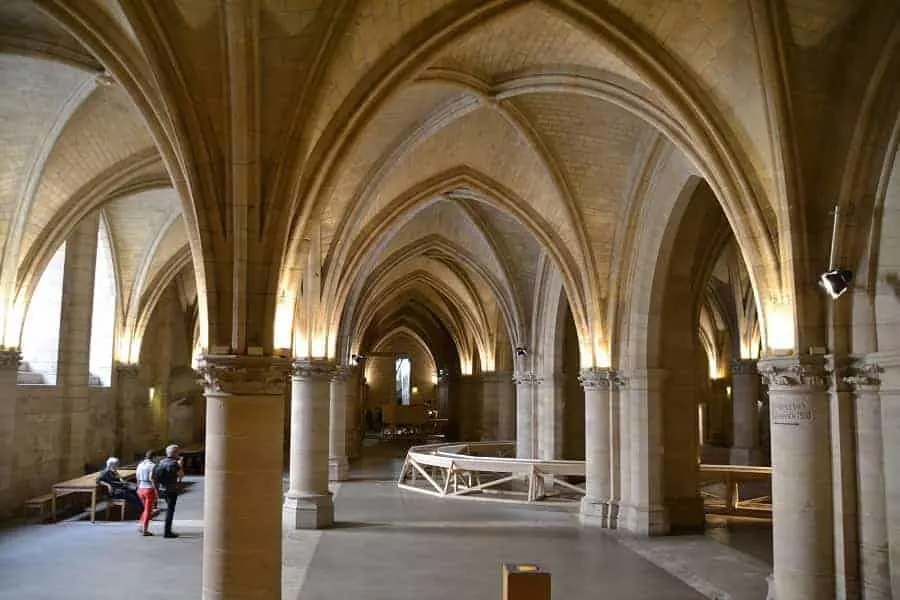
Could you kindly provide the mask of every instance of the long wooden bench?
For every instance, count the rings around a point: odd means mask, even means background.
[[[52,507],[54,497],[53,492],[27,500],[24,505],[26,518],[37,512],[37,519],[41,522],[45,520],[45,513],[49,512]],[[57,492],[56,497],[57,501],[61,498],[71,496],[75,492]]]

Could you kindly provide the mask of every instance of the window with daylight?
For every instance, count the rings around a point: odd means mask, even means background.
[[[411,362],[408,356],[402,355],[395,358],[395,374],[397,403],[400,405],[410,405],[411,389]]]
[[[41,376],[43,385],[56,385],[58,364],[63,282],[66,251],[66,244],[63,242],[48,264],[41,276],[29,302],[23,326],[21,349],[24,369]]]
[[[111,386],[115,329],[117,289],[112,251],[106,219],[101,217],[98,229],[98,240],[95,264],[89,367],[90,375],[89,384],[97,386]]]

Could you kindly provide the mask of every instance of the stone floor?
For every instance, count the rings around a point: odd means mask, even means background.
[[[354,466],[350,480],[335,487],[337,526],[332,530],[288,532],[284,539],[284,598],[309,600],[418,599],[500,598],[500,565],[505,562],[535,562],[552,573],[553,597],[627,600],[647,598],[690,599],[706,597],[765,598],[758,571],[749,570],[746,580],[708,583],[684,562],[686,548],[712,571],[721,571],[723,565],[755,560],[702,536],[666,538],[665,542],[626,538],[579,526],[575,514],[455,500],[442,500],[397,490],[392,483],[400,461],[390,449],[377,450]],[[0,599],[112,599],[199,598],[200,592],[202,537],[202,478],[192,478],[193,484],[179,501],[175,528],[183,535],[175,540],[139,537],[135,521],[90,523],[78,517],[56,524],[7,527],[0,534]],[[729,584],[748,593],[721,595]],[[163,523],[155,521],[153,528],[159,532]],[[669,572],[649,561],[660,562]]]

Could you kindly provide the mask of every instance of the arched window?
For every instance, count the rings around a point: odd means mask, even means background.
[[[397,403],[405,406],[410,405],[411,377],[411,362],[409,357],[405,355],[398,355],[395,360],[395,375]]]
[[[23,367],[42,376],[43,384],[56,385],[58,365],[63,282],[66,251],[66,244],[63,242],[44,270],[29,302],[23,326],[21,349],[24,363]]]
[[[95,264],[91,336],[89,357],[90,385],[111,386],[114,340],[115,332],[117,287],[112,252],[106,220],[101,217],[98,229],[98,240]]]

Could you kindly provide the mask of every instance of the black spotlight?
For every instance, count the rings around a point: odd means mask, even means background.
[[[519,357],[523,357],[528,355],[528,352],[526,348],[520,346],[515,348],[516,355]]]
[[[846,291],[849,287],[853,277],[852,271],[840,268],[836,268],[828,271],[822,274],[819,279],[819,283],[832,299],[836,299]]]
[[[853,277],[852,271],[835,266],[836,245],[839,228],[840,209],[836,205],[833,212],[833,226],[830,251],[829,265],[828,270],[819,277],[819,283],[832,299],[835,299],[842,295],[849,287]]]

